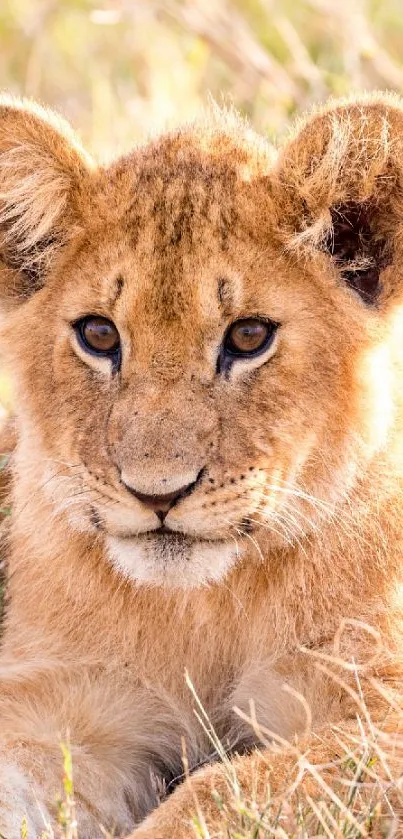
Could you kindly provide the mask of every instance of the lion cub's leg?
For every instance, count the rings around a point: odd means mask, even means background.
[[[0,835],[12,839],[21,835],[22,824],[26,821],[30,839],[42,836],[43,831],[54,829],[58,821],[58,813],[64,800],[63,787],[63,768],[57,749],[44,748],[33,740],[28,746],[19,744],[17,748],[0,752]],[[100,763],[95,767],[92,759],[86,760],[80,757],[78,777],[75,782],[75,813],[83,836],[89,839],[102,836],[102,830],[111,830],[116,837],[123,836],[134,827],[135,821],[126,800],[124,778],[112,773],[110,768]]]
[[[30,839],[41,836],[46,829],[51,830],[57,822],[61,804],[64,800],[63,781],[63,769],[61,754],[56,745],[43,744],[33,740],[29,743],[18,743],[9,750],[6,745],[0,752],[0,835],[12,839],[20,836],[22,825],[26,821]],[[102,829],[114,831],[113,835],[121,837],[134,827],[135,822],[125,796],[124,773],[113,772],[106,757],[105,763],[96,764],[92,757],[81,754],[78,758],[77,749],[73,749],[73,760],[77,768],[74,779],[75,791],[75,813],[83,835],[88,839],[100,836]]]
[[[73,769],[74,796],[80,835],[88,839],[101,836],[104,829],[117,837],[124,836],[158,804],[157,780],[164,776],[164,766],[168,766],[172,773],[180,774],[180,733],[185,728],[172,708],[167,709],[160,700],[144,690],[135,692],[121,683],[113,672],[98,679],[84,670],[82,675],[36,673],[31,680],[0,683],[0,835],[13,839],[19,836],[23,819],[27,819],[30,839],[41,835],[48,825],[56,826],[58,810],[57,800],[63,799],[63,757],[59,742],[69,738]],[[176,743],[177,754],[167,751],[169,741]]]
[[[209,836],[238,835],[242,818],[242,809],[264,813],[263,822],[270,825],[267,835],[276,835],[278,813],[283,836],[293,836],[297,833],[299,815],[304,812],[306,835],[317,835],[317,823],[310,801],[324,802],[328,808],[346,818],[349,782],[340,769],[347,759],[343,739],[350,745],[351,753],[350,760],[361,766],[360,758],[365,750],[354,752],[354,745],[363,734],[353,722],[322,731],[317,736],[281,753],[276,753],[268,749],[233,758],[231,771],[217,763],[207,766],[188,779],[143,822],[128,839],[188,839],[194,832],[193,825],[202,818]],[[385,766],[382,760],[368,761],[368,772],[364,761],[358,783],[360,802],[368,801],[368,813],[374,809],[380,832],[371,835],[388,836],[392,817],[402,825],[403,807],[398,783],[392,783],[389,776],[400,779],[403,767],[403,745],[401,737],[402,715],[391,713],[385,734],[389,732],[391,751],[387,754]],[[351,805],[352,819],[355,810]]]
[[[36,799],[35,792],[29,779],[15,761],[13,757],[5,751],[0,756],[0,831],[1,835],[10,839],[21,835],[22,824],[25,818],[29,836],[40,836],[50,822],[50,815],[46,807],[40,799]]]
[[[61,742],[67,739],[67,721],[65,713],[57,714],[61,707],[57,696],[53,713],[32,696],[26,704],[19,700],[13,710],[0,702],[1,733],[0,750],[0,835],[12,839],[20,836],[22,823],[26,818],[29,838],[40,837],[46,828],[55,827],[60,809],[60,802],[65,800],[63,760]],[[82,835],[89,839],[102,835],[102,829],[113,831],[114,836],[121,836],[133,828],[136,822],[130,787],[131,768],[126,760],[118,758],[119,753],[127,753],[127,744],[97,718],[95,709],[94,720],[83,717],[81,731],[76,720],[72,720],[69,746],[72,758],[75,808]],[[139,811],[146,811],[145,802],[146,794],[138,778]],[[136,785],[132,778],[133,790]]]

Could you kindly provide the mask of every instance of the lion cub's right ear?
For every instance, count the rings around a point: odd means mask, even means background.
[[[43,285],[55,254],[80,227],[79,197],[91,168],[91,162],[68,124],[58,116],[30,102],[3,96],[0,100],[0,298],[3,308],[9,308],[20,300],[25,299]]]
[[[286,249],[304,254],[310,259],[320,259],[320,269],[326,275],[328,267],[367,307],[380,308],[390,300],[402,299],[403,286],[403,100],[389,94],[370,94],[331,104],[313,114],[297,132],[280,155],[271,181],[277,217],[277,226]]]

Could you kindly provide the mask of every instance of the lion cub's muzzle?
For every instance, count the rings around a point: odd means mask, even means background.
[[[222,578],[243,551],[230,532],[231,513],[238,519],[243,513],[245,500],[230,482],[225,491],[223,482],[219,483],[217,474],[214,479],[207,465],[195,472],[189,470],[168,474],[174,463],[161,460],[148,469],[143,464],[129,476],[123,468],[120,472],[120,481],[126,497],[121,504],[100,506],[99,511],[103,522],[108,554],[114,566],[121,572],[140,583],[179,587],[191,587]],[[222,491],[222,505],[215,499]],[[229,501],[231,510],[226,508]]]

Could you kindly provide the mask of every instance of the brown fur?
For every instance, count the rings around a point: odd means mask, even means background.
[[[212,757],[211,747],[193,713],[194,700],[184,680],[185,668],[225,747],[231,752],[247,750],[256,742],[251,728],[232,711],[235,705],[247,712],[253,698],[260,723],[288,741],[305,730],[305,708],[282,684],[302,694],[310,706],[314,731],[322,735],[322,746],[308,743],[315,761],[331,762],[336,752],[332,724],[353,725],[356,710],[347,691],[317,670],[312,653],[333,654],[335,633],[339,636],[338,658],[357,661],[372,718],[382,719],[384,705],[369,679],[374,676],[399,696],[402,667],[402,479],[403,103],[383,95],[329,106],[302,124],[278,156],[233,115],[215,113],[198,124],[155,140],[107,168],[94,167],[64,124],[30,104],[3,100],[0,117],[1,283],[4,317],[0,342],[18,394],[8,559],[10,574],[5,631],[0,666],[1,759],[0,830],[13,837],[26,813],[32,835],[40,835],[44,817],[51,820],[62,771],[58,739],[70,732],[81,837],[100,836],[100,824],[123,837],[157,805],[160,790],[182,775],[182,737],[192,769]],[[259,359],[236,363],[227,376],[216,373],[216,359],[225,330],[235,319],[250,316],[267,317],[280,324],[272,349]],[[91,312],[113,319],[121,334],[124,351],[121,372],[112,375],[109,363],[84,353],[70,324]],[[183,784],[134,832],[137,837],[187,837],[193,800]],[[157,517],[124,487],[121,476],[141,493],[161,495],[199,478],[193,491],[172,508],[165,521],[179,536],[152,536]],[[261,759],[255,754],[235,759],[246,787],[254,772],[263,783],[270,764],[279,790],[286,779],[293,753]],[[211,778],[219,786],[221,768],[214,763],[194,777],[210,828],[217,831],[220,818],[210,796]]]

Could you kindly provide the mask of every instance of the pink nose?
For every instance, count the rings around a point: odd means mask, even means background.
[[[193,482],[174,491],[163,495],[150,495],[139,492],[133,487],[125,484],[126,488],[143,504],[157,514],[162,523],[163,521],[169,511],[179,499],[191,491],[196,481]]]

